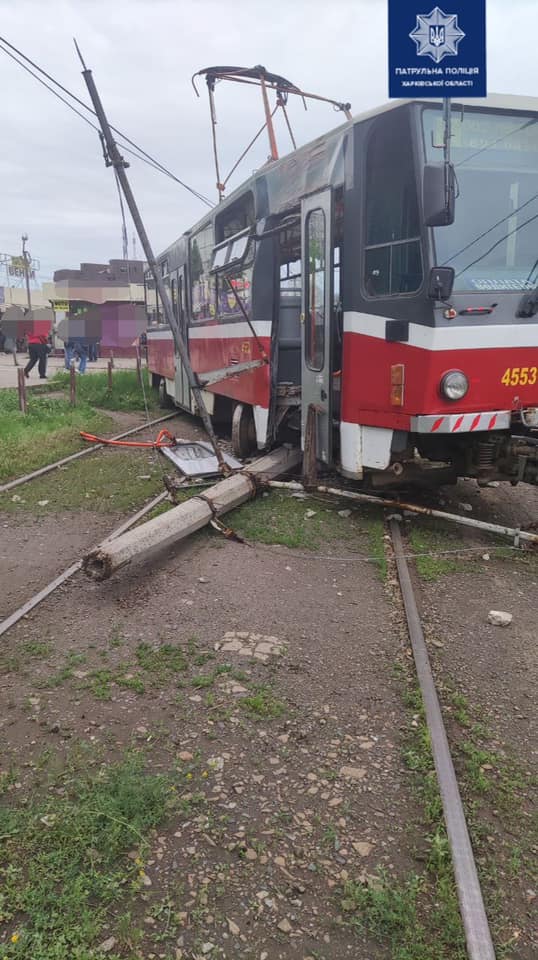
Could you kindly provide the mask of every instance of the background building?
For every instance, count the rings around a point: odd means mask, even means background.
[[[88,339],[99,343],[101,355],[135,356],[140,334],[145,330],[147,322],[144,306],[144,276],[145,262],[136,260],[110,260],[108,264],[82,263],[79,270],[63,269],[55,271],[52,283],[43,283],[43,295],[52,305],[56,314],[56,322],[60,338],[64,340],[69,336]]]

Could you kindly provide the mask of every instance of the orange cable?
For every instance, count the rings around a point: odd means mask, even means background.
[[[171,447],[176,445],[176,441],[173,435],[165,429],[161,429],[158,434],[156,440],[152,441],[135,441],[115,440],[103,438],[81,431],[80,435],[85,441],[106,445],[124,447],[152,448]]]

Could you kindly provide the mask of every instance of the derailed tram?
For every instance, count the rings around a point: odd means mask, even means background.
[[[450,162],[446,162],[446,111],[440,101],[396,101],[359,116],[259,171],[159,256],[158,264],[212,417],[231,423],[234,452],[241,457],[283,441],[298,443],[317,465],[376,487],[425,480],[443,484],[465,474],[484,484],[494,479],[538,483],[538,98],[494,96],[452,105],[450,113]],[[149,369],[163,399],[193,412],[187,378],[156,300],[147,334]]]

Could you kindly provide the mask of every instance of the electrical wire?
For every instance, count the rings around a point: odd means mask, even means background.
[[[95,117],[95,112],[82,100],[4,38],[0,35],[0,49],[57,97],[74,112],[98,132],[99,128],[95,125],[85,116],[25,64],[30,64],[37,72],[46,78],[91,115]],[[212,202],[201,193],[184,182],[130,138],[111,125],[111,129],[124,141],[139,152],[135,153],[123,143],[121,145],[122,149],[158,170],[180,185],[198,199],[210,207],[214,206]],[[17,56],[9,51],[14,51]]]
[[[82,113],[52,87],[43,80],[35,73],[0,44],[0,50],[5,53],[42,85],[100,135],[100,129],[89,118]],[[175,180],[177,178],[155,161],[149,160],[127,147],[125,144],[121,143],[122,150],[126,152],[145,163],[156,170],[165,174]],[[95,116],[94,112],[81,101],[72,94],[70,94],[76,101],[81,103],[87,110]],[[205,202],[209,203],[202,195],[194,194]],[[181,185],[184,185],[178,180]]]
[[[511,236],[515,234],[526,225],[538,219],[538,214],[537,214],[517,226],[515,229],[508,232],[479,257],[473,261],[457,273],[456,277],[460,276],[476,264],[482,260],[498,246]]]
[[[530,119],[522,125],[494,140],[490,142],[465,158],[454,164],[455,167],[458,167],[469,162],[473,158],[490,149],[494,146],[503,141],[508,139],[516,133],[521,131],[537,123],[536,119]]]
[[[291,549],[287,551],[276,549],[271,545],[256,544],[245,541],[246,545],[251,547],[255,546],[261,552],[285,557],[291,562],[296,560],[319,561],[330,561],[346,563],[362,562],[377,563],[386,558],[382,555],[374,556],[365,556],[357,554],[347,556],[323,555],[314,553],[310,554],[299,554]],[[425,558],[431,558],[464,554],[481,553],[483,557],[488,551],[486,545],[482,544],[482,546],[454,548],[456,549],[407,553],[403,555],[408,559]],[[505,549],[521,552],[521,548],[510,545],[506,545]]]
[[[476,237],[465,246],[452,255],[444,261],[445,265],[456,259],[460,255],[503,223],[510,219],[531,203],[538,199],[538,194],[535,194],[529,199],[514,209],[507,215],[498,221],[481,234]]]
[[[129,271],[128,248],[126,221],[122,194],[118,175],[116,170],[114,167],[115,180],[118,196],[121,216],[122,224],[122,232],[123,256],[127,263],[127,278],[129,285],[129,295],[130,293],[130,275]]]

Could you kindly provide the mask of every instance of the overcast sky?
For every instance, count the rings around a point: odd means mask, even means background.
[[[104,0],[0,0],[0,34],[86,101],[87,95],[72,41],[74,35],[94,76],[111,121],[181,178],[213,200],[216,196],[205,81],[199,83],[201,99],[195,98],[190,76],[202,67],[218,64],[249,66],[260,63],[308,91],[351,102],[354,114],[387,101],[387,0]],[[0,51],[0,253],[19,253],[21,232],[29,233],[29,251],[42,262],[41,279],[49,279],[54,269],[78,266],[81,261],[105,261],[122,255],[119,205],[112,172],[104,167],[96,133]],[[488,91],[538,96],[538,65],[536,57],[536,0],[488,0]],[[175,183],[133,159],[129,173],[155,252],[162,250],[202,215],[207,208]],[[222,83],[217,90],[218,129],[225,173],[261,123],[259,92]],[[341,122],[330,106],[311,104],[307,113],[294,97],[288,113],[301,144]],[[267,158],[267,140],[261,138],[232,183],[236,185]],[[417,13],[434,5],[417,1]],[[281,143],[287,152],[289,141],[281,129]]]

